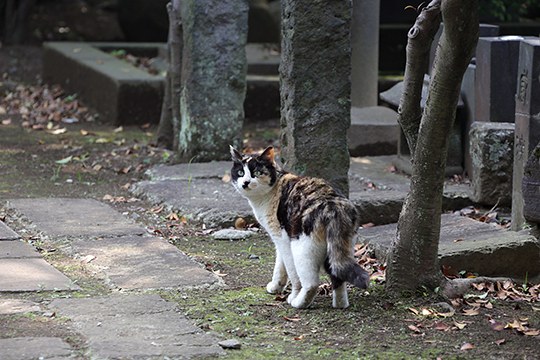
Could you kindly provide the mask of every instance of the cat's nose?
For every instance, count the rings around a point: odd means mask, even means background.
[[[250,181],[245,181],[242,186],[243,189],[247,189],[250,183]]]

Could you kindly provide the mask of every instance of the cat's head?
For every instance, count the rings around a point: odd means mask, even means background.
[[[267,147],[260,155],[243,155],[231,146],[230,150],[233,162],[233,166],[231,170],[231,181],[235,188],[244,196],[248,198],[262,196],[268,193],[276,183],[278,174],[278,169],[274,157],[274,147]]]

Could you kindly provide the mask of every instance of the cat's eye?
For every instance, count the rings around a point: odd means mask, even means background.
[[[244,171],[242,170],[238,170],[237,175],[239,176],[243,176],[244,175]]]
[[[257,171],[254,172],[254,176],[258,177],[262,175],[262,172],[257,170]]]

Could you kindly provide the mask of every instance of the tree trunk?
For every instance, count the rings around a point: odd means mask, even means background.
[[[440,231],[440,220],[445,167],[449,133],[453,126],[462,78],[471,58],[478,36],[478,0],[443,0],[431,2],[422,12],[432,11],[440,3],[444,27],[437,52],[425,110],[422,116],[415,148],[410,149],[414,157],[411,188],[402,210],[398,224],[398,233],[389,256],[387,274],[387,288],[392,292],[413,291],[423,286],[434,288],[440,285],[443,278],[438,265],[438,246]],[[402,106],[402,110],[416,107],[408,102],[420,102],[405,89],[401,103],[412,106]],[[410,49],[413,45],[409,44],[407,50],[408,62],[422,62],[426,60]],[[416,22],[417,31],[432,31],[419,26]],[[424,75],[416,73],[407,75],[419,77]],[[415,77],[410,83],[422,80]]]
[[[174,0],[166,5],[169,18],[168,51],[168,63],[167,76],[165,84],[165,91],[160,120],[157,133],[157,139],[158,145],[171,149],[178,149],[180,114],[181,73],[183,40],[180,10],[180,0]]]
[[[26,30],[26,23],[29,15],[37,0],[8,0],[5,1],[3,13],[4,19],[4,43],[12,45],[15,44],[20,44],[25,40]]]
[[[404,93],[401,99],[398,111],[398,122],[403,130],[405,136],[409,147],[412,161],[414,161],[414,152],[416,148],[418,133],[422,116],[421,101],[424,78],[425,73],[429,64],[429,56],[432,41],[439,28],[441,19],[440,8],[440,0],[435,0],[422,10],[415,23],[408,33],[407,55],[406,66],[404,76]]]

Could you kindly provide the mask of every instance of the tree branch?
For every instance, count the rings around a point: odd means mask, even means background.
[[[413,26],[408,33],[408,41],[406,50],[407,58],[404,79],[404,90],[398,110],[398,121],[403,131],[407,141],[412,159],[414,159],[418,134],[422,113],[421,104],[422,88],[424,79],[424,75],[429,63],[429,55],[431,44],[440,24],[441,19],[440,12],[440,6],[441,0],[432,0],[421,12],[417,18]]]

